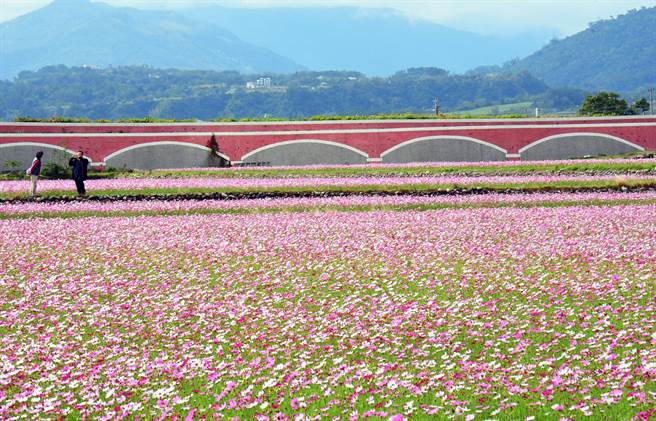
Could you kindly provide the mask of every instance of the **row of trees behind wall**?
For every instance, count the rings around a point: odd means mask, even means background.
[[[578,112],[579,116],[627,116],[638,115],[653,114],[652,102],[643,97],[630,105],[616,93],[602,92],[597,94],[587,96]],[[104,123],[116,122],[121,123],[158,123],[181,122],[195,122],[197,119],[162,119],[149,116],[141,118],[117,119],[118,120],[61,117],[39,118],[20,116],[12,120],[16,122],[40,122],[63,123],[85,123],[89,122]],[[343,116],[335,115],[321,115],[304,118],[301,120],[310,121],[333,120],[376,119],[428,119],[437,117],[431,114],[421,114],[405,113],[403,114],[380,114]],[[470,117],[509,118],[528,118],[529,114],[482,115],[458,114],[454,115],[440,114],[438,118],[466,118]],[[250,121],[285,121],[289,118],[264,117],[266,118],[244,118],[240,119],[230,118],[214,118],[206,121],[226,122],[237,121],[245,122]]]
[[[0,119],[22,121],[45,119],[58,122],[77,121],[193,121],[197,119],[224,121],[243,119],[306,119],[359,118],[370,115],[379,118],[419,118],[432,116],[435,97],[439,96],[440,110],[453,116],[466,115],[469,109],[475,115],[484,114],[516,116],[532,115],[534,108],[539,108],[542,114],[555,112],[578,113],[585,115],[621,115],[640,114],[649,110],[649,102],[644,98],[635,98],[631,105],[617,93],[602,93],[587,96],[583,91],[565,88],[552,89],[527,73],[515,74],[454,75],[440,69],[430,68],[409,69],[386,78],[371,78],[356,72],[303,72],[290,75],[267,75],[272,85],[265,87],[254,87],[249,81],[259,76],[229,72],[162,70],[139,66],[102,69],[82,67],[50,66],[35,72],[23,72],[14,81],[0,81]]]
[[[441,110],[447,114],[502,104],[522,104],[518,111],[526,112],[535,107],[546,110],[576,110],[587,93],[576,89],[553,89],[529,74],[456,75],[440,69],[430,68],[409,69],[387,77],[368,77],[360,73],[343,71],[305,72],[283,75],[246,75],[234,72],[164,70],[145,67],[127,67],[100,69],[80,67],[50,66],[34,72],[23,72],[12,81],[0,81],[0,119],[9,120],[22,116],[45,118],[57,116],[72,118],[81,117],[112,120],[150,116],[161,119],[198,119],[207,120],[217,118],[305,118],[318,115],[359,115],[408,113],[432,114],[435,96],[439,96]],[[251,83],[262,77],[271,78],[271,86],[258,86]],[[499,107],[505,113],[517,113],[504,107]]]

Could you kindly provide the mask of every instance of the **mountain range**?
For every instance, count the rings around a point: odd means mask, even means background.
[[[351,7],[277,8],[232,8],[207,5],[198,7],[180,9],[179,13],[196,20],[215,24],[232,32],[245,41],[268,48],[314,70],[354,70],[373,76],[387,76],[404,69],[418,67],[436,67],[459,73],[484,64],[501,64],[512,59],[528,55],[543,46],[553,36],[549,31],[537,29],[533,32],[510,35],[506,37],[488,36],[455,29],[422,19],[412,19],[393,10]]]
[[[49,5],[0,25],[0,107],[5,117],[32,115],[44,117],[55,115],[84,116],[99,118],[149,114],[166,118],[207,117],[222,115],[233,117],[269,115],[286,116],[344,113],[427,111],[434,96],[439,96],[452,111],[505,104],[519,104],[519,110],[538,105],[555,111],[575,108],[586,91],[614,90],[634,98],[645,95],[645,88],[656,85],[656,33],[656,8],[635,9],[619,17],[592,23],[586,30],[538,48],[546,34],[535,33],[521,40],[515,38],[504,40],[456,30],[422,20],[412,20],[387,9],[365,10],[348,7],[242,9],[208,6],[167,11],[115,7],[91,0],[54,0]],[[274,79],[270,91],[249,91],[246,86],[261,76]],[[202,110],[202,104],[211,104],[212,109]],[[504,62],[510,56],[527,56]]]
[[[4,23],[0,25],[0,79],[13,77],[23,70],[35,70],[41,67],[55,64],[100,66],[147,65],[161,68],[235,70],[248,73],[265,71],[285,73],[303,70],[302,66],[265,48],[244,42],[230,32],[217,26],[204,24],[170,11],[157,11],[115,7],[86,0],[55,0],[47,6]]]
[[[146,10],[114,6],[89,0],[55,0],[44,7],[0,25],[0,79],[12,78],[23,70],[36,70],[46,65],[97,66],[148,65],[159,68],[235,70],[245,73],[271,72],[287,73],[305,69],[318,70],[355,70],[370,75],[391,75],[397,71],[413,67],[440,67],[455,73],[484,64],[500,64],[510,59],[528,54],[544,44],[550,35],[541,31],[504,38],[481,35],[454,29],[423,20],[412,20],[389,9],[362,9],[353,7],[281,8],[229,8],[214,6],[185,8],[174,11]]]

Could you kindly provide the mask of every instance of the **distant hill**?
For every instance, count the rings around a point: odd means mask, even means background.
[[[246,41],[274,50],[314,70],[355,70],[369,75],[386,76],[410,67],[437,67],[459,73],[484,64],[501,64],[511,59],[528,55],[546,44],[553,34],[538,29],[530,33],[512,35],[505,38],[482,35],[454,29],[425,20],[408,18],[392,10],[349,7],[325,7],[303,8],[294,7],[262,8],[231,8],[216,6],[196,6],[178,11],[189,17],[224,27]]]
[[[211,23],[201,23],[172,12],[148,11],[126,8],[119,8],[86,0],[56,0],[45,7],[7,22],[0,24],[0,79],[6,79],[14,76],[23,70],[36,70],[46,65],[65,64],[70,66],[83,65],[103,66],[146,65],[163,68],[229,70],[237,70],[243,72],[291,72],[303,69],[298,64],[267,49],[244,42],[230,32]]]
[[[135,118],[149,116],[167,119],[273,117],[306,117],[316,115],[360,115],[384,113],[432,113],[434,96],[439,96],[443,111],[450,112],[492,105],[525,103],[527,113],[533,103],[542,108],[564,109],[578,106],[583,98],[583,92],[568,90],[551,90],[542,82],[528,74],[477,75],[471,76],[454,75],[437,68],[418,68],[405,70],[386,78],[368,77],[360,73],[335,71],[245,75],[237,72],[162,70],[149,67],[120,67],[101,69],[80,67],[50,66],[35,72],[22,72],[14,81],[0,81],[0,119],[9,120],[22,116],[46,118],[56,116],[101,119]],[[270,77],[271,87],[246,87],[258,77]]]
[[[533,54],[511,65],[507,68],[517,72],[526,71],[554,86],[569,86],[595,91],[607,90],[638,94],[650,86],[656,85],[656,9],[655,7],[634,10],[613,19],[603,20],[593,23],[585,30],[562,40],[555,40]]]

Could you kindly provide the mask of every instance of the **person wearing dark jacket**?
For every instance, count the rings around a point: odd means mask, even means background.
[[[31,166],[26,171],[26,175],[30,176],[31,182],[31,194],[33,197],[36,196],[37,186],[37,182],[39,178],[41,170],[42,164],[42,158],[44,153],[42,151],[38,151],[35,156],[34,160],[32,162]]]
[[[79,151],[76,156],[71,158],[69,161],[69,165],[72,169],[72,177],[75,182],[78,194],[78,196],[85,196],[86,192],[84,182],[87,178],[87,170],[89,162],[86,158],[83,157],[83,152]]]

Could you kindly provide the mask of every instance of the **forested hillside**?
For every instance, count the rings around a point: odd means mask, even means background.
[[[163,70],[140,66],[99,69],[80,67],[50,66],[35,72],[22,72],[14,81],[0,81],[0,118],[7,120],[22,116],[45,118],[55,116],[112,119],[150,116],[158,118],[189,119],[264,117],[301,117],[336,114],[343,115],[414,112],[419,113],[432,113],[434,97],[438,97],[443,111],[450,112],[498,104],[532,101],[538,106],[555,109],[577,108],[584,96],[583,92],[569,89],[553,90],[527,73],[490,75],[454,75],[437,68],[417,68],[399,72],[388,78],[372,78],[356,72],[302,72],[289,75],[246,75],[234,72]],[[257,86],[257,78],[270,77],[270,87]],[[247,82],[253,82],[253,86],[247,88]]]
[[[616,91],[632,94],[643,94],[647,87],[656,85],[656,29],[656,7],[634,10],[613,19],[602,20],[591,24],[588,29],[562,40],[555,40],[537,52],[511,65],[509,69],[518,72],[527,71],[553,86],[572,86],[593,91]]]

